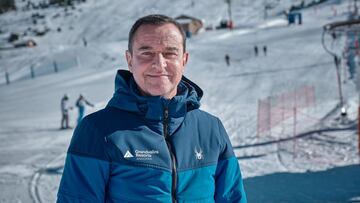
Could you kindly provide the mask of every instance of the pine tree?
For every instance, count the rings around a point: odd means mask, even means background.
[[[73,5],[72,4],[74,0],[50,0],[50,4],[57,4],[65,6]]]
[[[6,12],[10,10],[15,10],[16,8],[15,4],[15,0],[0,0],[0,13],[2,13]]]

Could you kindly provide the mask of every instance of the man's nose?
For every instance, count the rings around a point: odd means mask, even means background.
[[[162,68],[166,67],[166,60],[163,55],[162,53],[158,53],[154,58],[153,65],[158,68]]]

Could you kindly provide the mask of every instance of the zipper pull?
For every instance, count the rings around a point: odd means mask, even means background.
[[[167,138],[169,133],[168,130],[168,120],[169,114],[168,116],[169,112],[168,114],[168,108],[165,108],[164,111],[164,117],[163,126],[164,124],[163,130],[165,139]]]
[[[168,116],[169,112],[168,114],[168,108],[165,108],[164,111],[164,119],[166,123],[168,120]]]

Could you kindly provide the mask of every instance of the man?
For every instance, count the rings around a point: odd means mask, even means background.
[[[265,45],[263,47],[263,51],[265,57],[267,54],[267,46]]]
[[[237,158],[235,157],[228,137],[224,128],[219,119],[198,109],[203,92],[198,86],[183,76],[184,69],[188,59],[185,44],[185,36],[180,25],[171,18],[160,15],[151,15],[138,19],[130,31],[128,47],[126,54],[129,71],[119,70],[115,82],[115,93],[105,109],[85,117],[75,131],[70,145],[58,194],[58,203],[77,202],[107,202],[126,203],[135,202],[148,203],[159,202],[163,203],[178,202],[192,203],[199,202],[205,203],[216,202],[246,202],[246,198]]]
[[[229,65],[230,67],[230,57],[227,53],[225,56],[225,61],[228,67]]]
[[[258,48],[255,44],[254,49],[255,55],[257,58],[258,54]]]
[[[69,107],[68,102],[69,98],[67,94],[66,94],[62,97],[61,102],[61,110],[62,114],[61,125],[60,129],[70,129],[69,122],[69,112],[71,109],[71,107]]]

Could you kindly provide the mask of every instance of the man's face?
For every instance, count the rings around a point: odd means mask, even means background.
[[[177,86],[180,81],[184,71],[185,65],[188,59],[188,53],[184,53],[183,48],[183,41],[182,36],[178,28],[174,25],[170,23],[162,25],[141,25],[136,32],[133,39],[132,50],[132,54],[130,51],[126,51],[126,57],[129,69],[133,76],[143,95],[160,96],[167,98],[171,98],[175,96],[177,92]]]

